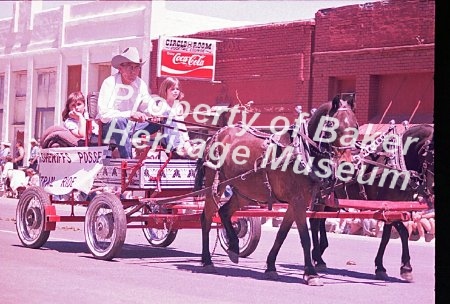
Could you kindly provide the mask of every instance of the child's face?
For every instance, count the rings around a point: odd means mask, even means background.
[[[172,101],[173,101],[179,98],[180,92],[180,90],[178,84],[174,84],[169,88],[167,90],[167,100]]]
[[[80,113],[84,113],[85,106],[84,101],[80,100],[81,101],[74,101],[70,103],[69,108],[70,111],[75,111]]]

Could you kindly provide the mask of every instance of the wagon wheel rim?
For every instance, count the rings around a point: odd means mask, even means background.
[[[17,219],[18,223],[18,226],[21,231],[23,236],[26,240],[31,242],[37,239],[41,235],[43,228],[42,206],[40,205],[39,200],[35,198],[31,198],[23,207],[23,211],[24,217]]]
[[[46,208],[52,206],[49,197],[41,187],[28,187],[23,193],[17,204],[16,215],[16,222],[15,224],[18,236],[22,244],[26,247],[35,249],[41,247],[48,240],[51,229],[46,230]]]
[[[252,225],[247,218],[240,218],[235,221],[232,222],[233,229],[234,229],[238,237],[239,243],[239,248],[245,248],[248,244],[250,241],[251,237],[252,236],[248,233],[251,228],[250,225]],[[223,228],[220,233],[222,237],[226,243],[226,246],[229,246],[229,240],[225,230]]]
[[[152,239],[156,241],[160,241],[165,239],[170,231],[165,223],[164,224],[164,228],[162,229],[157,229],[153,228],[149,229],[149,233]]]
[[[96,217],[94,224],[95,235],[99,236],[102,239],[107,239],[111,238],[113,231],[114,220],[112,214],[112,212],[110,212]]]
[[[242,238],[248,233],[249,227],[249,223],[246,219],[242,218],[239,218],[236,222],[233,223],[233,227],[237,234],[238,238]]]
[[[29,208],[28,208],[25,213],[25,222],[27,227],[32,230],[39,229],[42,223],[42,217],[40,208],[34,206]]]
[[[94,221],[89,225],[87,233],[88,237],[92,240],[91,244],[93,244],[97,252],[105,252],[110,248],[115,237],[114,224],[114,219],[111,208],[106,204],[100,204],[94,211]]]
[[[104,260],[112,260],[120,250],[125,241],[126,235],[127,222],[122,203],[116,195],[109,193],[103,193],[96,196],[89,204],[86,212],[85,227],[85,238],[90,251],[97,258]]]

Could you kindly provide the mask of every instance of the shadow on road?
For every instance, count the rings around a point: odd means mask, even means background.
[[[376,285],[384,285],[387,283],[406,283],[406,281],[396,278],[390,277],[388,281],[381,281],[376,279],[374,274],[366,273],[344,269],[329,268],[325,273],[318,273],[324,280],[324,284],[341,284],[352,283]],[[245,277],[260,280],[267,280],[264,272],[265,268],[249,266],[235,265],[225,265],[221,266],[220,264],[226,264],[221,261],[214,261],[215,267],[217,271],[214,275],[229,277],[234,277],[241,278]],[[277,264],[278,278],[277,282],[284,283],[306,283],[303,279],[304,266],[293,264]],[[177,264],[175,265],[178,269],[198,273],[204,273],[202,266],[198,266],[186,264]],[[227,261],[226,256],[223,261]]]
[[[267,280],[263,268],[259,267],[252,267],[237,265],[231,265],[219,266],[220,262],[214,261],[215,268],[218,272],[211,275],[218,275],[226,277],[246,278],[251,278],[257,280]],[[297,274],[285,274],[279,271],[279,278],[276,282],[285,283],[296,283],[294,284],[302,283],[304,279],[294,276]],[[205,273],[203,267],[199,265],[176,264],[177,269],[188,271],[195,273]]]
[[[136,259],[139,260],[138,264],[142,266],[156,267],[156,265],[165,265],[179,270],[188,271],[194,273],[205,273],[203,268],[200,263],[201,255],[179,250],[170,247],[160,248],[153,247],[149,245],[131,244],[124,244],[121,250],[111,262],[129,262],[136,264]],[[264,272],[266,268],[258,261],[254,261],[250,258],[241,259],[241,263],[237,265],[230,262],[226,254],[216,254],[214,262],[217,273],[212,274],[227,277],[246,278],[251,278],[257,280],[267,280]],[[370,273],[364,273],[347,269],[329,268],[324,272],[319,274],[324,280],[324,284],[344,284],[351,283],[384,285],[387,283],[405,283],[405,281],[394,277],[389,277],[388,281],[382,281],[376,280],[375,275]],[[47,241],[39,250],[52,250],[64,253],[82,254],[80,256],[86,258],[95,259],[89,250],[85,242]],[[284,283],[292,283],[296,284],[303,283],[304,266],[296,264],[278,264],[277,269],[279,276],[277,282]],[[13,246],[28,249],[18,245]]]
[[[160,248],[151,247],[150,245],[142,245],[124,244],[121,250],[117,255],[115,259],[123,259],[168,258],[174,258],[181,257],[190,259],[197,258],[200,260],[200,255],[174,249],[170,247]],[[94,257],[89,250],[85,242],[77,242],[73,241],[69,242],[65,241],[47,241],[41,248],[41,250],[54,250],[63,253],[85,253],[87,257]],[[19,247],[25,248],[19,245],[12,245]]]
[[[359,279],[368,280],[372,280],[366,283],[376,284],[378,283],[381,284],[385,284],[386,282],[397,283],[408,283],[408,282],[398,278],[393,277],[389,277],[387,281],[380,281],[376,279],[375,274],[371,273],[366,273],[345,269],[336,268],[332,268],[328,267],[326,270],[319,273],[322,277],[330,279],[337,280],[336,284],[344,282],[354,283],[354,280],[342,279],[337,278],[334,276],[339,276],[345,278]],[[303,270],[305,267],[294,264],[281,264],[282,267],[289,269],[294,269]]]

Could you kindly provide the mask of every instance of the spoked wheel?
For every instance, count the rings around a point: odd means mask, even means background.
[[[44,231],[45,217],[45,207],[51,205],[49,196],[41,187],[30,187],[23,192],[19,200],[16,211],[16,229],[20,240],[23,245],[30,248],[39,248],[49,239],[50,231]]]
[[[143,232],[145,237],[150,244],[151,245],[155,247],[166,247],[173,243],[176,237],[178,230],[176,229],[171,229],[167,227],[163,228],[165,229],[147,228],[143,228]]]
[[[239,257],[247,257],[255,251],[259,242],[261,235],[261,217],[247,217],[245,218],[239,218],[232,222],[234,230],[235,230],[239,239]],[[219,229],[219,239],[221,247],[227,252],[229,245],[229,241],[224,228]]]
[[[110,260],[114,258],[116,254],[120,251],[125,240],[127,224],[125,213],[121,201],[113,193],[103,193],[94,197],[88,206],[85,219],[85,238],[90,251],[97,258],[103,260]]]

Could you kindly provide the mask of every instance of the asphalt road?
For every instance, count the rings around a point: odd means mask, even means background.
[[[140,229],[128,229],[125,244],[117,258],[109,262],[94,259],[84,241],[83,225],[79,223],[58,223],[55,231],[51,232],[49,240],[41,249],[24,248],[18,239],[15,228],[15,206],[18,200],[0,199],[0,304],[17,303],[144,303],[324,303],[435,303],[435,244],[429,243],[409,242],[415,281],[407,284],[400,278],[400,243],[398,239],[391,240],[386,251],[384,262],[390,276],[390,281],[375,280],[373,262],[380,239],[367,237],[329,234],[330,247],[324,257],[329,267],[328,273],[322,274],[323,287],[313,287],[305,285],[302,279],[303,269],[303,258],[297,231],[292,229],[279,254],[277,266],[280,277],[279,281],[269,281],[264,279],[265,260],[276,234],[276,228],[264,224],[260,243],[254,254],[233,265],[218,244],[213,258],[218,274],[203,274],[200,264],[201,237],[199,229],[181,229],[173,243],[169,248],[153,248],[149,246]],[[216,238],[216,231],[211,231],[212,247]]]

